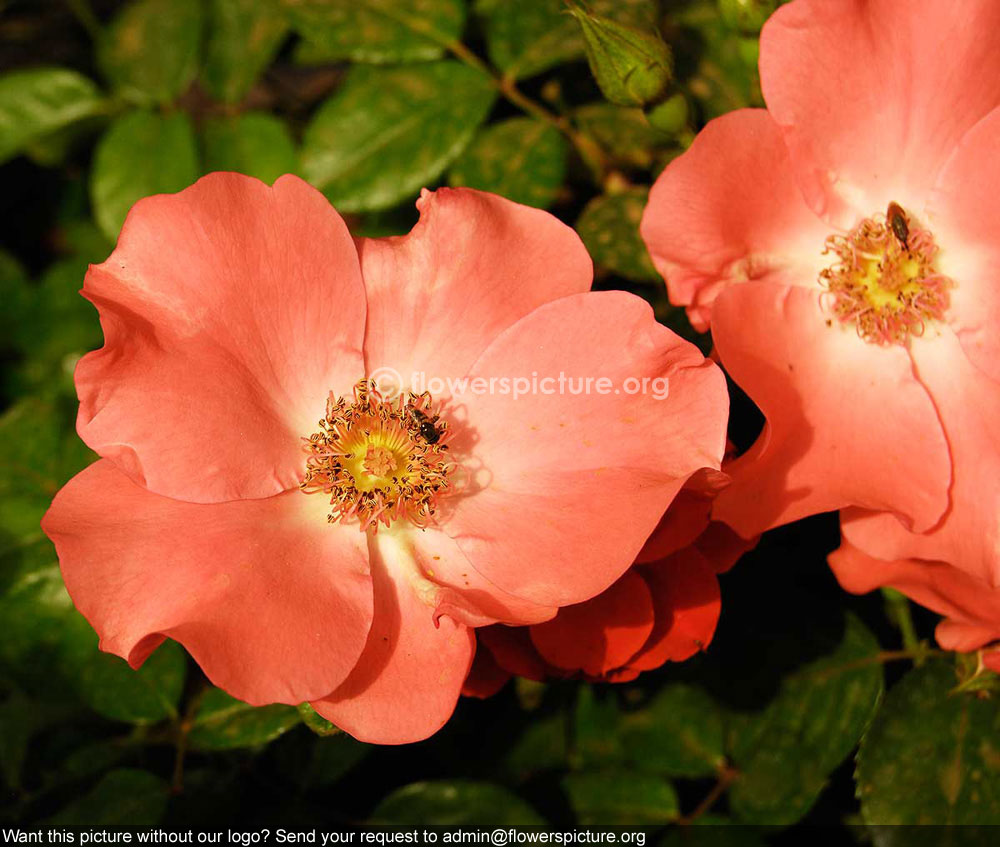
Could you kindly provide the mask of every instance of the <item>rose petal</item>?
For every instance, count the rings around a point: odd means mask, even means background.
[[[1000,6],[992,0],[967,0],[958,5],[948,0],[920,3],[904,0],[829,2],[825,0],[798,0],[779,9],[764,26],[761,36],[760,80],[770,113],[782,129],[808,202],[820,214],[846,228],[895,201],[910,209],[922,210],[929,192],[951,152],[966,131],[1000,103],[1000,56],[994,35],[1000,28]]]
[[[121,656],[137,668],[166,635],[184,645],[214,684],[252,705],[276,702],[297,704],[331,690],[347,677],[364,647],[372,617],[372,589],[363,534],[326,523],[324,503],[295,491],[266,499],[209,505],[190,504],[155,495],[132,482],[108,460],[100,460],[80,473],[59,492],[43,521],[43,528],[55,544],[67,588],[76,605],[101,636],[101,649]]]
[[[455,540],[481,574],[506,591],[543,605],[567,605],[593,597],[623,574],[686,479],[700,467],[718,467],[724,445],[727,398],[722,373],[693,347],[656,323],[646,303],[619,291],[570,296],[543,306],[499,337],[469,373],[470,389],[454,413],[457,420],[467,408],[467,423],[458,427],[450,447],[469,475],[468,495],[448,500],[441,527]],[[500,390],[502,379],[523,378],[529,382],[537,374],[540,391],[518,395]],[[669,378],[669,393],[665,399],[648,380],[646,393],[641,393],[641,379]],[[589,394],[582,381],[559,392],[558,376],[591,379]],[[498,387],[494,393],[474,393],[477,378]],[[602,394],[596,379],[607,380]]]
[[[945,509],[951,472],[947,447],[933,403],[913,372],[910,359],[903,346],[879,346],[862,341],[853,330],[827,317],[820,305],[820,291],[763,283],[748,283],[727,290],[716,302],[714,338],[728,372],[762,410],[768,421],[762,434],[748,452],[725,467],[734,482],[719,494],[713,514],[747,537],[809,515],[853,505],[896,511],[922,530],[934,525]]]
[[[413,530],[400,537],[400,543],[405,546],[421,575],[420,585],[426,602],[433,605],[438,615],[445,614],[467,626],[476,627],[497,623],[518,624],[530,624],[550,619],[556,615],[558,607],[540,605],[505,592],[478,572],[454,540],[438,529],[431,527],[425,530]]]
[[[528,628],[497,625],[477,630],[478,642],[488,649],[500,667],[514,675],[538,682],[544,680],[550,671],[538,654],[531,640]]]
[[[494,696],[512,676],[498,665],[489,650],[481,647],[477,648],[472,666],[461,691],[462,696],[484,699]]]
[[[726,572],[734,566],[744,554],[755,547],[759,541],[759,535],[749,539],[743,538],[726,525],[718,521],[712,521],[693,545],[708,561],[717,574]]]
[[[945,563],[911,559],[887,561],[871,556],[844,537],[841,546],[829,556],[829,563],[842,588],[853,593],[864,593],[883,586],[895,588],[919,604],[945,616],[948,620],[939,625],[936,635],[940,644],[947,649],[970,651],[1000,638],[1000,590],[988,586],[974,577]]]
[[[698,135],[689,150],[669,164],[654,184],[640,228],[656,267],[666,279],[671,303],[688,306],[689,317],[698,330],[708,327],[712,301],[730,284],[777,275],[790,284],[813,285],[824,266],[823,247],[830,230],[803,201],[778,127],[765,110],[741,109],[711,121]]]
[[[76,383],[81,402],[77,428],[87,444],[149,490],[193,503],[267,497],[297,485],[304,465],[299,436],[308,435],[323,412],[329,390],[344,394],[363,373],[364,294],[356,251],[344,223],[321,194],[294,176],[281,177],[273,187],[239,174],[217,172],[176,195],[159,195],[139,201],[129,214],[112,257],[88,271],[83,292],[100,310],[106,341],[104,348],[83,357],[76,370]]]
[[[627,663],[630,668],[637,670],[649,670],[659,667],[667,661],[682,661],[707,648],[713,638],[721,609],[721,596],[714,566],[695,548],[685,548],[658,562],[640,566],[636,569],[649,587],[655,610],[655,625],[646,643]]]
[[[423,740],[438,731],[451,716],[472,662],[476,646],[474,631],[446,616],[439,617],[421,595],[418,572],[406,546],[390,533],[380,533],[371,546],[375,599],[374,619],[368,641],[353,673],[334,692],[311,703],[318,713],[361,741],[384,744],[401,744]]]
[[[932,339],[926,337],[911,346],[918,377],[927,387],[939,411],[951,453],[953,476],[949,508],[939,523],[927,532],[920,534],[910,532],[891,515],[867,513],[861,510],[845,510],[843,524],[845,533],[855,545],[882,559],[920,558],[944,561],[994,587],[1000,586],[1000,460],[1000,385],[984,375],[967,360],[958,341],[952,333],[945,332]]]
[[[1000,381],[1000,338],[995,328],[1000,324],[1000,288],[996,283],[1000,276],[1000,161],[996,155],[1000,140],[1000,110],[995,110],[966,134],[942,173],[930,201],[927,220],[941,249],[938,262],[940,271],[954,280],[947,317],[949,324],[957,333],[966,356],[995,381]]]
[[[399,374],[404,387],[414,387],[413,373],[423,373],[423,391],[430,380],[461,376],[498,334],[543,303],[566,295],[588,291],[592,280],[592,263],[576,232],[546,212],[514,203],[495,195],[471,189],[443,189],[423,192],[418,203],[421,219],[408,236],[380,239],[361,239],[358,244],[368,300],[368,322],[365,340],[365,354],[370,374],[381,368],[391,368]]]
[[[591,676],[599,676],[624,664],[646,644],[654,625],[654,609],[649,589],[642,578],[630,571],[605,591],[587,602],[562,608],[553,620],[530,627],[531,640],[543,659],[556,667],[568,670],[580,670]]]
[[[636,563],[646,563],[656,561],[693,543],[709,525],[709,517],[712,507],[713,498],[692,490],[686,486],[678,494],[636,557]]]

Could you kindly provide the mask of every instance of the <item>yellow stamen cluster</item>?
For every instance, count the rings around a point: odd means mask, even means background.
[[[355,385],[353,404],[330,394],[324,418],[319,421],[319,431],[302,440],[307,453],[306,474],[299,487],[306,494],[320,493],[330,496],[333,509],[327,518],[331,522],[357,520],[360,529],[376,531],[380,525],[388,526],[397,519],[402,518],[419,527],[428,526],[435,512],[437,499],[449,486],[453,465],[447,458],[447,424],[439,421],[432,411],[432,400],[429,394],[399,396],[395,401],[384,399],[373,383],[362,379]]]
[[[837,257],[832,265],[820,273],[820,281],[832,298],[831,310],[842,323],[854,323],[861,339],[877,344],[906,344],[910,336],[922,336],[927,322],[943,318],[949,304],[950,279],[936,271],[935,260],[938,249],[930,232],[912,225],[906,218],[891,220],[880,214],[865,219],[846,235],[831,235],[826,240],[824,253],[832,253]],[[893,203],[889,210],[900,209]]]

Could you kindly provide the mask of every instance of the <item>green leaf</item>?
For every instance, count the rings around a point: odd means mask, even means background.
[[[205,171],[235,171],[253,176],[266,182],[271,183],[284,174],[298,171],[298,158],[294,143],[286,126],[282,120],[267,113],[257,112],[248,112],[230,117],[209,118],[203,126]]]
[[[44,272],[37,285],[30,289],[28,315],[18,346],[24,360],[17,373],[25,389],[45,390],[62,382],[66,391],[72,391],[71,376],[79,355],[102,346],[102,332],[97,312],[93,305],[81,296],[80,291],[89,263],[87,258],[81,256],[58,260]]]
[[[358,741],[339,729],[336,733],[322,736],[301,732],[289,734],[272,747],[277,772],[285,779],[303,790],[326,788],[339,782],[376,747]],[[302,707],[298,707],[304,723],[309,724],[309,719],[304,716]]]
[[[572,773],[563,779],[562,784],[579,825],[656,825],[674,822],[680,815],[677,795],[670,783],[657,776],[626,771],[607,771],[588,773]]]
[[[74,154],[87,149],[107,125],[111,117],[108,106],[104,106],[101,110],[94,114],[75,121],[54,131],[33,139],[24,146],[24,154],[34,162],[44,168],[54,168],[66,165]]]
[[[723,712],[711,697],[701,689],[684,683],[673,683],[661,689],[646,707],[625,717],[622,741],[631,762],[637,769],[669,776],[694,778],[714,776],[725,761]]]
[[[297,708],[302,721],[311,731],[322,737],[343,734],[343,731],[317,713],[309,703],[302,703]]]
[[[8,788],[17,789],[20,785],[20,776],[30,738],[35,726],[35,705],[21,693],[15,692],[0,704],[0,777]]]
[[[830,644],[825,654],[784,677],[777,695],[760,712],[733,714],[730,724],[730,755],[740,774],[729,795],[730,809],[744,822],[781,825],[794,823],[806,814],[825,785],[828,775],[841,763],[857,743],[875,711],[883,689],[882,666],[873,660],[879,650],[878,642],[857,618],[849,614],[839,644]]]
[[[84,703],[107,718],[137,724],[149,724],[176,716],[186,668],[184,652],[171,641],[152,654],[139,671],[133,671],[121,658],[98,651],[96,635],[83,617],[75,610],[63,582],[51,545],[34,525],[34,535],[20,548],[6,550],[0,559],[5,570],[10,568],[12,580],[0,595],[0,617],[4,622],[4,638],[0,640],[0,665],[41,696],[67,697],[67,688],[77,692]],[[11,429],[3,425],[13,415],[22,415],[24,402],[0,421],[0,437]],[[40,496],[35,511],[36,518],[48,506],[48,499]],[[35,419],[40,430],[45,424],[36,413]],[[15,562],[15,553],[23,559]]]
[[[24,398],[0,416],[0,500],[5,506],[0,512],[0,556],[4,556],[5,540],[29,543],[43,538],[38,523],[59,487],[95,457],[76,435],[73,425],[74,405],[69,401],[34,398]],[[49,554],[48,562],[55,558]]]
[[[77,617],[78,626],[67,646],[67,653],[75,658],[77,685],[85,702],[97,712],[111,719],[139,725],[152,724],[165,719],[176,718],[186,671],[186,661],[183,649],[173,641],[168,641],[153,652],[140,669],[134,670],[120,657],[100,652],[97,647],[97,639],[83,617]]]
[[[391,207],[434,181],[465,148],[493,105],[495,92],[488,76],[455,62],[444,62],[393,68],[358,66],[351,69],[341,89],[320,108],[305,132],[302,154],[303,170],[307,179],[323,190],[341,212],[367,211]]]
[[[204,65],[201,78],[205,87],[214,98],[228,103],[237,103],[243,100],[261,74],[275,57],[288,31],[288,21],[279,0],[211,0],[209,7],[209,32]]]
[[[1000,701],[995,697],[953,692],[958,681],[952,664],[933,660],[912,670],[890,691],[858,750],[856,779],[863,817],[868,824],[903,824],[1000,825]],[[879,842],[887,845],[901,843],[891,832],[883,832]],[[946,832],[937,831],[935,843],[945,843]],[[954,843],[962,843],[958,832]]]
[[[47,567],[33,567],[20,575],[0,597],[0,618],[3,622],[4,636],[0,641],[0,667],[33,693],[51,695],[55,689],[64,698],[66,685],[73,682],[66,677],[66,663],[62,661],[66,634],[73,625],[74,609],[65,588],[50,544],[46,540],[39,543],[39,547],[49,554]]]
[[[217,750],[259,746],[274,740],[299,723],[301,719],[297,709],[291,706],[277,705],[254,707],[232,697],[219,689],[210,689],[204,696],[196,712],[188,739],[192,749]]]
[[[407,825],[424,824],[498,826],[543,824],[544,820],[523,799],[506,789],[493,784],[466,780],[415,782],[392,792],[381,801],[372,814],[369,823],[376,825]]]
[[[635,281],[658,281],[660,277],[652,263],[645,245],[639,233],[639,225],[647,201],[648,193],[646,189],[635,188],[616,194],[608,194],[595,197],[586,206],[575,223],[576,229],[595,262],[600,267]]]
[[[623,107],[604,102],[583,105],[575,111],[573,117],[576,124],[583,133],[591,137],[606,150],[623,163],[643,168],[649,168],[654,160],[653,152],[669,143],[671,137],[650,125],[641,109]]]
[[[145,111],[136,111],[116,120],[98,144],[91,174],[90,189],[96,220],[105,234],[112,239],[116,239],[128,211],[137,200],[149,195],[179,191],[194,182],[199,176],[197,149],[194,131],[189,119],[183,112],[163,115]]]
[[[567,761],[566,739],[567,740],[566,716],[561,710],[545,716],[538,715],[524,726],[516,738],[512,742],[504,757],[504,772],[510,775],[514,780],[522,781],[542,771],[565,768]]]
[[[347,60],[372,63],[396,63],[434,60],[444,55],[446,44],[460,39],[465,19],[465,4],[460,0],[407,0],[406,4],[393,0],[284,0],[295,27],[304,40],[296,54],[296,60],[305,63],[321,63]]]
[[[160,822],[166,810],[168,799],[168,786],[164,780],[146,771],[124,768],[111,771],[102,778],[94,788],[49,819],[48,824],[61,826],[72,825],[93,827],[114,826],[154,826]]]
[[[100,112],[104,107],[104,102],[97,87],[91,80],[72,70],[51,67],[15,71],[0,75],[0,163],[22,150],[29,144],[74,122]]]
[[[656,29],[639,28],[621,24],[614,20],[594,13],[572,2],[568,10],[577,20],[583,32],[589,66],[602,92],[609,101],[623,106],[641,106],[658,101],[664,96],[673,79],[672,54]]]
[[[29,316],[29,311],[32,292],[26,270],[13,255],[0,248],[0,300],[4,305],[0,313],[0,351],[15,350],[23,346],[25,340],[31,338],[32,322]]]
[[[80,740],[84,742],[63,758],[57,760],[45,773],[43,777],[44,790],[95,779],[104,773],[116,767],[132,752],[126,744],[109,744],[106,739],[95,741]],[[79,795],[79,790],[74,785],[74,793]]]
[[[202,8],[200,0],[133,0],[117,16],[105,32],[98,46],[98,62],[106,78],[123,97],[139,104],[168,103],[185,91],[197,73],[202,24]]]
[[[758,33],[765,22],[776,9],[781,0],[717,0],[720,17],[729,26],[740,31],[748,33]]]
[[[562,63],[582,58],[585,52],[585,44],[580,28],[567,12],[563,0],[503,0],[481,6],[479,10],[487,16],[486,25],[487,47],[490,60],[511,79],[529,78]],[[620,23],[649,28],[655,25],[657,5],[649,0],[595,0],[587,5],[596,13],[607,16]]]
[[[621,741],[621,714],[614,693],[605,689],[599,692],[591,685],[581,685],[573,712],[574,722],[574,767],[604,767],[621,764],[624,758],[624,752]]]
[[[452,167],[448,175],[448,182],[454,186],[466,186],[496,193],[516,202],[543,208],[552,204],[565,178],[568,152],[568,144],[560,132],[548,124],[533,118],[513,118],[490,126],[482,131]]]
[[[325,787],[336,783],[373,750],[372,746],[360,742],[343,732],[339,734],[315,740],[312,757],[303,775],[303,784],[312,787]]]
[[[687,100],[682,93],[676,93],[648,111],[648,120],[651,125],[671,137],[676,136],[686,129],[688,125],[689,115]]]
[[[714,3],[701,3],[684,10],[679,10],[674,20],[675,26],[696,30],[701,47],[693,59],[697,65],[687,82],[687,89],[699,102],[702,119],[707,120],[742,107],[763,105],[756,58],[757,38],[748,39],[736,33],[723,22]]]

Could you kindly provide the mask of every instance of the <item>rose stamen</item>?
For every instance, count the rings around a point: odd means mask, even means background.
[[[349,405],[342,397],[328,396],[325,417],[318,423],[319,431],[302,440],[307,453],[306,472],[299,489],[308,494],[322,493],[329,496],[332,509],[327,519],[331,522],[357,522],[360,530],[373,532],[401,518],[422,529],[433,521],[438,498],[447,491],[455,465],[447,459],[447,424],[432,413],[432,399],[428,393],[402,395],[394,401],[384,399],[373,383],[363,379],[354,386],[354,402]],[[426,437],[426,428],[428,420],[434,420],[434,431],[438,436],[432,444]]]
[[[882,345],[897,344],[906,345],[910,336],[922,336],[929,322],[943,319],[949,304],[949,290],[954,283],[935,268],[935,260],[938,250],[931,233],[904,217],[901,225],[898,215],[905,215],[897,204],[890,204],[888,214],[897,217],[894,221],[881,214],[864,219],[846,235],[833,234],[826,239],[824,253],[832,253],[836,258],[819,276],[820,283],[832,296],[829,308],[841,323],[854,323],[859,336],[866,341]],[[905,242],[893,225],[906,234]]]

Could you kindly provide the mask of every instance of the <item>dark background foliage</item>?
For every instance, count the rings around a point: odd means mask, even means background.
[[[843,594],[824,563],[839,539],[835,515],[820,516],[768,534],[722,581],[723,611],[717,637],[703,655],[620,686],[516,681],[488,701],[462,700],[449,726],[428,742],[396,748],[374,748],[337,733],[307,708],[246,706],[211,687],[179,646],[167,643],[136,673],[96,648],[96,636],[72,607],[38,520],[58,487],[93,458],[75,436],[72,368],[80,354],[102,343],[95,311],[76,294],[88,263],[106,258],[128,207],[145,194],[179,190],[209,170],[234,169],[268,180],[295,171],[325,191],[359,235],[403,234],[415,220],[414,198],[422,185],[471,185],[547,209],[577,229],[596,261],[596,287],[630,290],[649,300],[660,320],[708,351],[711,346],[668,301],[636,231],[648,186],[707,120],[735,108],[762,104],[756,70],[757,33],[774,0],[591,0],[587,9],[670,45],[673,70],[638,107],[609,102],[587,64],[582,25],[553,0],[0,0],[0,498],[0,822],[274,827],[275,820],[303,828],[360,823],[625,823],[655,826],[663,843],[796,844],[809,823],[832,828],[809,838],[899,844],[899,834],[865,829],[866,823],[1000,823],[1000,713],[972,659],[943,655],[928,647],[935,619],[891,592],[858,598]],[[733,386],[732,438],[745,449],[762,425],[757,409]],[[767,825],[706,831],[704,823]]]

